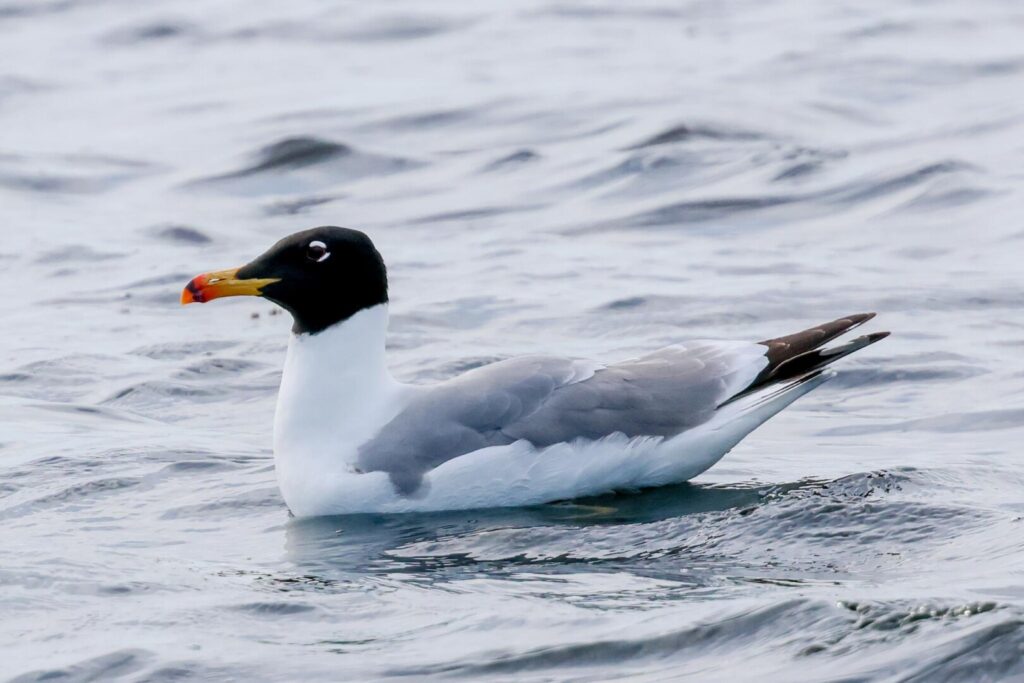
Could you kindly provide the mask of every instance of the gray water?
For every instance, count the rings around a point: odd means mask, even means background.
[[[19,681],[372,680],[396,677],[518,681],[663,680],[1024,680],[1024,353],[1024,193],[1024,7],[1013,1],[444,2],[0,0],[0,675]],[[891,338],[842,362],[841,374],[754,433],[713,469],[688,485],[527,510],[292,520],[276,490],[270,449],[272,414],[289,321],[261,299],[238,299],[181,309],[179,289],[195,273],[241,264],[287,233],[323,223],[368,230],[391,265],[393,305],[392,365],[400,379],[428,382],[506,356],[545,351],[615,360],[683,338],[764,339],[860,310],[877,310]]]

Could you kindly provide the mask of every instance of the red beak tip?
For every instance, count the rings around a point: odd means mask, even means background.
[[[187,285],[182,292],[180,301],[182,305],[193,303],[203,303],[204,299],[202,289],[205,284],[206,278],[203,274],[192,279]]]

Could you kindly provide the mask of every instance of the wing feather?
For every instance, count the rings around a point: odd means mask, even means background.
[[[613,434],[670,437],[708,420],[718,405],[750,384],[766,365],[765,346],[750,343],[690,342],[606,367],[590,361],[553,357],[531,356],[507,360],[481,367],[418,393],[409,406],[360,449],[359,466],[362,471],[387,471],[400,492],[411,493],[419,487],[423,474],[446,461],[478,449],[525,440],[537,447],[578,439],[597,439]]]

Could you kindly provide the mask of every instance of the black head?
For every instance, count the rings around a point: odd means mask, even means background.
[[[206,301],[222,296],[249,294],[261,296],[276,303],[292,314],[294,320],[293,331],[297,333],[317,333],[348,318],[359,311],[388,301],[386,269],[382,258],[367,235],[359,231],[333,226],[324,226],[296,233],[281,240],[253,261],[237,270],[201,275],[190,282],[183,295],[183,302]]]

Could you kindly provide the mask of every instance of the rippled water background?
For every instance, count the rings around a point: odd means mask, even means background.
[[[389,3],[0,0],[0,631],[0,675],[17,680],[363,680],[402,676],[505,680],[1019,680],[1024,678],[1024,397],[1024,219],[1024,8],[1012,0],[971,2],[851,1]],[[272,412],[289,322],[255,298],[181,310],[177,293],[195,272],[240,264],[288,232],[327,222],[370,231],[392,268],[393,370],[401,378],[428,381],[510,354],[553,351],[612,359],[686,337],[765,338],[859,310],[878,310],[893,338],[844,362],[841,376],[773,420],[692,485],[531,510],[292,521],[276,490],[269,448]]]

